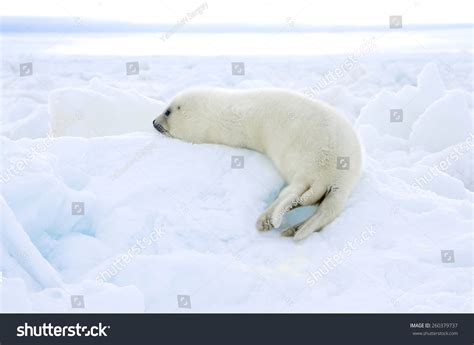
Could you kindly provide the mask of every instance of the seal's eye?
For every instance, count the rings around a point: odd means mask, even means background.
[[[179,106],[176,108],[179,110],[182,108]]]
[[[167,109],[164,114],[166,117],[170,116],[171,114],[171,110],[169,109]]]

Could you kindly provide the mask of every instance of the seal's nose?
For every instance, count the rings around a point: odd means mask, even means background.
[[[161,133],[165,132],[164,131],[164,129],[162,125],[157,122],[159,121],[156,121],[156,118],[153,122],[153,124],[154,128],[160,132]]]

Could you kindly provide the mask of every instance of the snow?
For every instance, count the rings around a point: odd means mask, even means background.
[[[88,88],[70,88],[58,89],[51,92],[49,98],[49,113],[52,117],[52,132],[57,136],[79,136],[83,137],[100,136],[129,133],[134,131],[151,133],[154,129],[150,124],[153,120],[165,107],[164,103],[150,99],[132,91],[125,92],[105,85],[97,78],[93,78]],[[120,98],[120,102],[115,101]]]
[[[1,230],[2,312],[472,312],[473,174],[472,83],[472,56],[470,51],[376,52],[368,53],[345,76],[311,96],[326,101],[345,113],[358,131],[365,150],[364,174],[341,216],[323,230],[300,243],[279,236],[279,230],[261,234],[255,230],[255,220],[285,184],[266,157],[253,151],[216,145],[194,145],[158,135],[151,126],[151,119],[161,111],[173,94],[189,86],[202,85],[242,88],[275,86],[307,93],[325,73],[347,57],[339,52],[332,56],[169,56],[57,55],[52,37],[35,40],[27,54],[28,38],[20,40],[4,35],[1,42],[11,44],[2,61],[1,186]],[[283,227],[311,214],[313,207],[290,212]],[[33,60],[34,71],[32,76],[18,77],[18,63]],[[232,76],[229,70],[231,61],[245,61],[246,76]],[[140,61],[139,75],[125,75],[125,62]],[[190,295],[191,309],[178,307],[177,295]],[[403,109],[402,122],[390,122],[390,109]],[[232,156],[244,156],[244,168],[231,169]],[[71,301],[73,295],[84,297],[84,308],[73,308]],[[454,250],[454,262],[441,262],[444,250]],[[70,49],[84,49],[85,36],[79,46]]]
[[[410,144],[415,147],[419,146],[430,152],[436,152],[460,142],[469,137],[471,129],[472,121],[467,104],[465,93],[453,91],[447,94],[430,105],[413,125],[412,133],[410,135]],[[445,121],[445,117],[448,113],[451,121]]]

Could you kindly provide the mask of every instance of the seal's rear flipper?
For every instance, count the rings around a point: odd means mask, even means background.
[[[346,200],[348,195],[339,189],[332,189],[322,201],[317,210],[315,214],[308,219],[296,232],[293,238],[298,241],[304,239],[314,232],[321,230],[324,226],[328,224],[332,221],[340,214],[344,207],[344,204]]]

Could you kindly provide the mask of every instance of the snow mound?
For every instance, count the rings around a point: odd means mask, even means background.
[[[134,132],[153,132],[152,120],[163,111],[165,104],[159,101],[151,99],[133,91],[126,91],[105,85],[97,78],[93,78],[87,88],[66,88],[54,90],[49,96],[49,111],[52,116],[52,131],[55,136],[70,136],[89,137],[115,135]]]
[[[473,117],[469,112],[467,103],[464,94],[460,92],[453,91],[447,93],[427,107],[425,111],[420,116],[413,124],[411,133],[409,139],[411,146],[418,146],[427,151],[432,152],[436,152],[467,139],[472,130]]]
[[[422,70],[418,78],[418,86],[404,86],[399,92],[381,91],[361,109],[356,125],[368,156],[378,159],[382,167],[392,169],[406,182],[418,189],[428,190],[440,195],[452,198],[469,198],[470,194],[465,192],[473,190],[472,164],[473,150],[472,136],[474,119],[468,93],[462,90],[446,90],[440,77],[436,63],[429,63]]]
[[[393,92],[385,90],[382,91],[364,107],[361,109],[360,116],[358,120],[359,125],[369,124],[375,127],[380,134],[386,134],[405,139],[409,138],[413,124],[427,108],[429,106],[444,95],[446,91],[442,80],[440,77],[436,64],[430,63],[424,67],[417,79],[417,86],[406,85],[398,92]],[[391,122],[391,110],[402,110],[402,121]]]
[[[13,102],[5,106],[6,109],[5,114],[2,114],[2,120],[5,121],[0,128],[0,134],[13,139],[18,139],[26,137],[31,138],[37,138],[44,137],[50,128],[50,116],[48,112],[48,108],[46,104],[38,104],[38,102],[27,97],[20,96]],[[9,117],[8,114],[14,114],[20,117],[19,118]]]
[[[472,131],[473,115],[469,103],[470,95],[462,90],[447,91],[440,77],[436,63],[431,63],[425,66],[418,77],[417,86],[406,85],[398,92],[383,90],[371,100],[361,109],[360,116],[356,123],[363,137],[367,139],[369,149],[389,151],[396,149],[402,150],[415,149],[420,149],[430,152],[438,152],[452,145],[457,144],[467,139]]]

